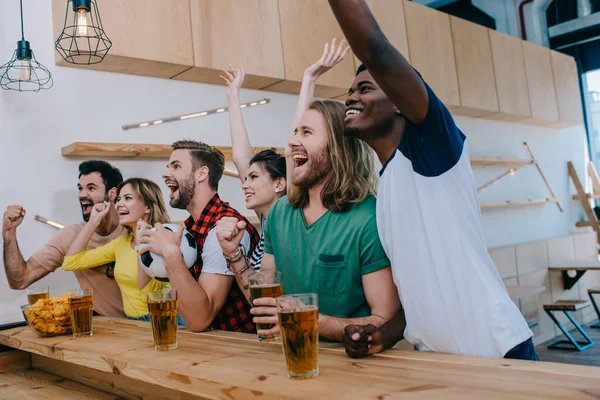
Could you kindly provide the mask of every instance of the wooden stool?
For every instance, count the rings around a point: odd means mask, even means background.
[[[600,288],[591,288],[593,289],[588,289],[588,294],[593,307],[600,321],[600,311],[598,306],[595,300],[593,295],[596,294],[600,294]],[[592,328],[600,328],[600,322],[597,323],[590,326]]]
[[[550,304],[543,305],[545,311],[559,328],[568,340],[559,340],[547,347],[550,349],[574,350],[583,351],[593,346],[594,342],[585,331],[574,319],[570,314],[569,311],[577,311],[589,306],[590,302],[583,300],[560,300]],[[552,313],[554,311],[562,311],[586,340],[587,341],[576,341]],[[565,344],[570,346],[564,346]]]

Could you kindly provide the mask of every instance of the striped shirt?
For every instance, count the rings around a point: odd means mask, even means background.
[[[264,252],[264,234],[263,232],[266,219],[261,215],[260,219],[261,227],[261,234],[260,239],[253,252],[251,258],[251,267],[255,270],[260,270],[261,265]]]

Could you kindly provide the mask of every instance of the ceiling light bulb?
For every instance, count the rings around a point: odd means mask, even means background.
[[[27,59],[17,60],[17,64],[19,68],[20,72],[19,80],[28,82],[31,81],[32,71],[31,62]]]
[[[77,36],[81,36],[85,37],[89,36],[89,26],[91,25],[90,20],[90,12],[84,8],[77,9],[77,19],[76,24]]]

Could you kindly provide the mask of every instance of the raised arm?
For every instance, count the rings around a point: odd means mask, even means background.
[[[390,99],[409,120],[419,127],[423,125],[428,109],[428,95],[423,82],[414,69],[398,50],[391,45],[381,30],[378,24],[364,0],[328,0],[331,8],[338,22],[354,53],[365,65],[377,83]]]
[[[232,144],[232,158],[242,182],[243,183],[246,177],[250,161],[252,157],[252,150],[251,145],[243,118],[240,100],[240,90],[245,78],[245,73],[243,68],[234,68],[230,65],[227,71],[225,69],[220,77],[228,86],[227,92],[231,138]]]
[[[86,249],[89,241],[101,223],[103,218],[109,213],[111,205],[109,202],[95,204],[89,219],[79,235],[76,236],[67,253],[67,256],[78,254]]]

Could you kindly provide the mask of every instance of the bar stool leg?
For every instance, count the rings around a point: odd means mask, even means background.
[[[568,340],[559,340],[548,346],[549,349],[575,350],[579,351],[583,351],[593,346],[594,344],[593,340],[591,339],[583,329],[573,318],[568,311],[564,310],[563,311],[567,317],[575,327],[582,335],[587,341],[576,341],[573,337],[553,314],[550,310],[545,310],[546,312],[557,326],[558,326],[562,333],[566,336]],[[571,345],[569,346],[563,346],[565,345]]]

